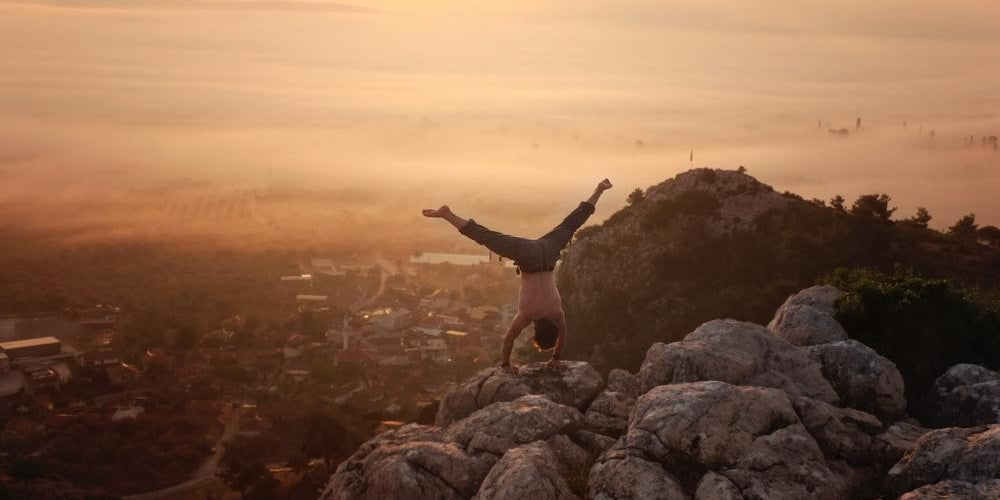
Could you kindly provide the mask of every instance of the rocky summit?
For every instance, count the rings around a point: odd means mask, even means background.
[[[908,416],[902,378],[893,363],[863,344],[847,338],[832,316],[838,290],[815,286],[795,294],[783,304],[768,327],[734,320],[716,320],[703,324],[678,342],[651,345],[637,374],[615,368],[605,379],[586,362],[568,362],[561,372],[540,363],[526,365],[516,377],[490,368],[455,386],[443,397],[434,427],[412,424],[375,436],[339,465],[320,497],[325,500],[498,499],[548,499],[643,500],[904,498],[911,500],[1000,498],[1000,425],[996,401],[997,373],[974,365],[957,365],[941,376],[934,388],[941,428],[930,429]]]

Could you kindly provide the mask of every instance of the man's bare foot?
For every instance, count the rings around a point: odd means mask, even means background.
[[[443,205],[437,209],[424,209],[422,212],[423,215],[427,217],[435,217],[439,218],[444,216],[450,213],[450,209],[448,205]]]
[[[609,179],[605,178],[598,184],[597,189],[600,191],[604,191],[609,189],[613,187],[613,186]]]
[[[506,373],[510,375],[517,375],[518,373],[518,369],[516,366],[510,365],[501,365],[501,369]]]

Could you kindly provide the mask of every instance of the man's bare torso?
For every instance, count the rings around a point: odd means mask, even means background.
[[[551,271],[534,273],[522,273],[519,306],[519,312],[527,319],[532,320],[547,317],[551,318],[561,314],[562,308],[561,297],[555,284],[555,273]]]

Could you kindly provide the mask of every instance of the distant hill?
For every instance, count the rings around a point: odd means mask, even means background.
[[[806,200],[792,193],[780,193],[742,171],[697,168],[630,196],[628,205],[599,225],[583,228],[564,257],[558,278],[570,326],[569,357],[590,360],[602,368],[636,368],[650,342],[678,340],[705,321],[720,317],[765,323],[786,296],[842,267],[869,267],[888,272],[901,265],[925,276],[948,278],[959,285],[994,290],[1000,287],[1000,243],[994,237],[997,228],[958,224],[948,235],[926,227],[926,216],[894,221],[890,198],[885,195],[865,195],[848,207],[841,201]]]

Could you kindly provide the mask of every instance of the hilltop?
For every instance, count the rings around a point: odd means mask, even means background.
[[[741,170],[694,169],[629,196],[629,204],[600,224],[583,228],[564,256],[557,278],[574,339],[568,346],[570,356],[590,360],[603,371],[615,367],[638,368],[646,346],[653,342],[678,340],[701,323],[722,316],[763,324],[786,296],[823,278],[838,268],[868,267],[890,273],[899,265],[929,277],[949,278],[958,285],[995,291],[1000,285],[1000,241],[994,237],[996,227],[970,228],[957,223],[958,230],[945,234],[926,227],[929,216],[897,217],[887,195],[871,194],[845,205],[844,200],[807,200],[792,193],[781,193]]]

